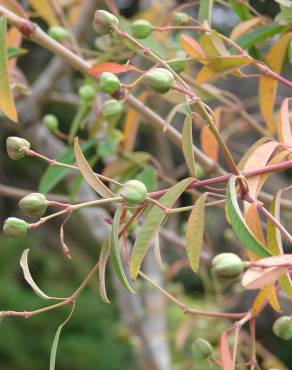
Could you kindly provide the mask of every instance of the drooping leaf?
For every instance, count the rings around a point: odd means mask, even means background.
[[[114,74],[118,74],[123,73],[130,71],[134,71],[143,72],[138,68],[133,65],[129,64],[120,64],[109,62],[102,62],[104,63],[99,63],[95,64],[87,70],[87,73],[91,76],[95,77],[99,77],[103,72],[110,72]]]
[[[9,80],[8,63],[7,51],[6,38],[6,31],[7,23],[5,17],[0,17],[0,110],[11,120],[16,123],[18,122],[18,117],[16,108]]]
[[[49,0],[28,0],[29,3],[31,7],[35,10],[37,14],[51,26],[55,26],[60,24],[60,23],[51,4]]]
[[[198,18],[199,20],[204,22],[205,21],[207,22],[209,26],[211,26],[212,14],[212,12],[214,0],[200,0],[198,15]]]
[[[205,203],[207,195],[206,193],[202,193],[197,199],[189,217],[186,228],[186,249],[189,262],[191,267],[194,272],[198,271],[200,259],[202,245],[203,241],[205,221]]]
[[[33,290],[40,298],[48,300],[49,299],[63,299],[49,296],[44,293],[37,285],[33,279],[30,273],[28,263],[28,257],[29,249],[25,249],[22,254],[20,261],[20,265],[22,269],[24,276],[24,277],[26,281],[30,286]]]
[[[149,212],[139,233],[134,244],[132,253],[130,269],[131,277],[134,281],[136,279],[141,265],[145,255],[147,252],[149,244],[155,234],[159,229],[162,223],[165,218],[165,212],[160,208],[154,206]],[[188,178],[181,181],[168,190],[158,201],[167,207],[172,207],[176,201],[185,190],[187,187],[193,180],[192,178]]]
[[[227,333],[227,331],[225,331],[221,334],[220,341],[220,354],[222,365],[222,369],[225,370],[234,370],[234,368],[231,353],[229,347]]]
[[[248,7],[236,0],[229,0],[229,3],[234,12],[235,12],[241,21],[245,21],[249,19],[251,16],[250,12],[248,8]]]
[[[204,58],[205,56],[204,50],[202,48],[198,41],[197,41],[192,37],[189,35],[181,34],[179,37],[179,41],[182,48],[186,53],[192,57],[197,58]]]
[[[70,254],[70,250],[68,246],[65,241],[64,236],[64,226],[65,224],[68,220],[71,215],[72,214],[69,214],[61,225],[60,230],[60,238],[62,249],[64,256],[68,258],[68,259],[72,259],[71,255]]]
[[[57,185],[61,182],[70,170],[64,167],[60,167],[48,166],[48,167],[42,176],[40,180],[38,188],[39,192],[43,193],[45,194],[49,192]],[[61,156],[57,158],[57,161],[62,163],[69,164],[74,164],[75,158],[74,152],[72,148],[68,148]],[[94,139],[81,144],[81,149],[85,152],[96,144],[96,140]]]
[[[275,284],[277,280],[287,272],[289,267],[279,267],[261,268],[251,267],[244,273],[241,282],[243,287],[248,290],[257,289],[263,288],[268,285]]]
[[[266,257],[272,255],[257,239],[251,231],[245,221],[243,217],[237,201],[236,184],[236,176],[232,175],[229,180],[227,185],[226,200],[226,208],[227,216],[231,223],[233,229],[238,239],[242,242],[244,246],[259,256]]]
[[[283,30],[285,26],[277,24],[270,24],[265,26],[264,26],[254,31],[242,36],[237,39],[237,43],[241,48],[248,49],[258,43],[262,43],[264,41],[268,38],[273,36],[279,33]]]
[[[247,150],[238,163],[237,166],[239,170],[243,170],[245,165],[248,160],[253,154],[257,149],[259,147],[269,140],[268,138],[264,137],[257,141]]]
[[[125,273],[123,265],[120,254],[119,243],[119,228],[122,211],[122,207],[119,207],[116,212],[114,217],[113,222],[111,237],[111,253],[113,265],[115,272],[117,275],[120,281],[129,292],[133,294],[135,292],[131,286],[129,282]]]
[[[268,285],[261,289],[261,290],[256,297],[253,302],[251,312],[253,316],[257,316],[261,309],[264,303],[268,300],[270,304],[274,309],[277,312],[281,312],[281,308],[279,302],[277,294],[277,289],[276,291],[275,285],[271,284],[272,285]]]
[[[275,126],[273,114],[274,114],[274,108],[278,83],[278,81],[266,75],[261,75],[259,82],[259,91],[260,109],[269,130],[272,134],[274,132]],[[292,34],[292,31],[281,36],[278,41],[273,44],[266,57],[267,62],[269,66],[273,71],[277,73],[281,73],[284,64]]]
[[[200,142],[202,151],[210,158],[217,162],[218,159],[218,143],[216,139],[211,131],[208,127],[207,125],[204,125],[201,130],[200,137]],[[215,124],[218,130],[220,129],[220,125],[222,112],[222,108],[219,107],[215,108],[213,112]]]
[[[100,254],[99,259],[99,289],[100,295],[102,299],[104,302],[109,304],[110,302],[107,296],[105,280],[105,274],[107,261],[110,253],[111,247],[111,245],[110,238],[107,238],[103,243]]]
[[[163,269],[163,262],[161,256],[160,248],[159,237],[159,231],[157,231],[154,236],[153,245],[154,243],[154,256],[158,266],[162,269]]]
[[[59,341],[59,338],[62,330],[64,326],[68,323],[72,316],[74,312],[76,303],[73,303],[73,305],[71,311],[66,319],[58,328],[55,335],[52,345],[50,357],[50,370],[55,370],[56,355]]]
[[[278,122],[277,126],[278,132],[279,141],[287,145],[292,146],[292,133],[290,120],[289,109],[289,101],[292,100],[291,98],[285,98],[283,102],[280,109],[278,118]]]
[[[182,148],[185,160],[189,171],[191,175],[191,176],[196,177],[196,173],[195,160],[193,150],[193,146],[192,125],[192,117],[191,115],[187,115],[184,121],[182,132]]]
[[[255,17],[239,23],[232,31],[230,35],[230,39],[233,40],[235,40],[242,36],[252,29],[257,26],[261,23],[261,18],[257,17]]]
[[[78,142],[78,138],[76,137],[74,141],[74,149],[75,153],[76,161],[81,173],[88,184],[99,194],[104,198],[113,197],[116,195],[110,191],[96,175],[91,168],[83,154],[80,147]]]

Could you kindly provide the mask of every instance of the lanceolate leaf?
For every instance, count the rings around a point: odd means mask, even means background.
[[[55,370],[56,355],[58,346],[59,338],[62,330],[64,326],[68,323],[72,316],[75,309],[75,304],[74,302],[70,313],[66,320],[60,325],[56,332],[53,342],[51,350],[50,359],[50,366],[49,370]]]
[[[262,75],[259,81],[259,92],[260,108],[263,116],[266,122],[267,126],[271,133],[274,131],[275,127],[273,113],[274,115],[274,106],[275,102],[278,83],[277,80],[265,75]],[[287,53],[288,48],[292,35],[292,31],[283,35],[272,47],[269,51],[266,57],[269,66],[275,73],[281,73]]]
[[[227,332],[228,331],[224,331],[221,336],[220,339],[220,354],[222,365],[222,369],[225,370],[234,370],[234,368],[231,353],[229,347]]]
[[[213,31],[202,33],[200,37],[200,43],[207,57],[213,57],[222,56],[226,57],[230,55],[229,51],[227,50],[225,45],[222,39],[219,34],[215,31],[211,30]]]
[[[234,12],[235,12],[241,21],[244,21],[250,18],[251,16],[250,12],[248,8],[248,7],[243,4],[240,4],[239,1],[235,0],[229,0],[229,3]]]
[[[205,203],[207,194],[203,192],[196,201],[194,206],[189,217],[186,229],[186,249],[188,258],[190,265],[194,272],[198,271],[200,259],[201,249],[203,241],[204,230],[205,218]]]
[[[164,122],[164,126],[163,131],[165,132],[167,130],[171,123],[177,112],[179,112],[181,108],[186,107],[187,111],[189,111],[191,113],[189,106],[184,102],[176,105],[174,107],[168,114]]]
[[[25,249],[23,253],[22,254],[20,261],[20,265],[23,271],[24,277],[26,281],[30,286],[33,290],[40,298],[48,300],[49,299],[63,299],[61,298],[51,297],[45,294],[37,285],[33,279],[30,273],[28,265],[28,257],[29,249]]]
[[[274,24],[269,24],[258,29],[245,35],[240,37],[237,41],[238,45],[244,49],[248,49],[253,46],[257,43],[260,43],[264,41],[268,38],[273,36],[278,33],[279,33],[284,29],[284,25]]]
[[[51,26],[59,25],[59,21],[49,0],[28,0],[29,3],[32,8],[36,11],[38,15],[42,18]]]
[[[179,37],[179,41],[181,46],[184,50],[186,52],[192,57],[195,58],[204,58],[205,56],[204,50],[203,49],[199,43],[198,41],[197,41],[189,35],[187,35],[181,34]]]
[[[193,147],[192,126],[192,117],[191,115],[187,115],[184,121],[184,123],[182,131],[182,147],[185,160],[191,176],[196,177],[195,159],[194,158]]]
[[[245,221],[243,217],[237,201],[236,184],[236,176],[232,175],[229,180],[227,185],[226,200],[226,206],[227,216],[231,223],[233,229],[237,237],[242,242],[244,246],[259,256],[266,257],[271,255],[271,253],[265,249],[265,248],[256,238],[249,228]]]
[[[132,253],[130,270],[132,279],[136,279],[145,255],[148,249],[150,241],[151,241],[155,234],[159,229],[162,223],[165,218],[165,212],[160,208],[154,206],[148,214],[146,219],[134,244]],[[192,178],[188,178],[181,181],[168,190],[158,201],[167,207],[172,207],[172,206],[193,180]]]
[[[121,215],[122,211],[122,207],[120,207],[116,212],[114,217],[111,236],[111,251],[113,266],[116,273],[118,277],[121,282],[129,292],[134,293],[136,293],[135,292],[131,286],[126,276],[123,266],[120,254],[119,243],[119,228]]]
[[[218,143],[216,139],[211,131],[207,125],[203,125],[200,135],[200,142],[202,150],[208,157],[215,161],[219,160],[218,159]],[[222,113],[222,107],[218,107],[214,109],[213,113],[215,121],[216,126],[219,130],[220,129],[220,125]]]
[[[105,63],[98,63],[94,65],[87,70],[87,73],[92,76],[96,77],[100,76],[103,72],[110,72],[116,74],[124,73],[130,71],[134,71],[143,72],[138,68],[132,65],[128,64],[120,64],[108,62],[103,62]]]
[[[198,19],[201,21],[207,21],[209,26],[211,26],[212,11],[213,5],[214,0],[200,0],[199,10],[198,15]]]
[[[256,26],[261,23],[261,19],[260,17],[256,17],[251,19],[250,19],[243,22],[240,22],[232,31],[230,35],[230,39],[232,40],[236,40],[237,39],[241,36],[245,34],[249,31]]]
[[[110,238],[107,238],[103,243],[100,254],[99,259],[99,289],[100,295],[102,299],[105,303],[110,303],[110,302],[107,296],[105,280],[105,274],[107,261],[110,253],[111,245]]]
[[[278,300],[277,291],[275,287],[275,285],[271,284],[272,285],[267,285],[263,288],[261,290],[258,294],[254,300],[251,311],[253,316],[257,316],[266,300],[269,300],[270,305],[274,308],[275,311],[280,312],[281,312],[281,308]]]
[[[78,142],[78,138],[76,136],[74,143],[74,147],[76,159],[76,161],[81,173],[88,184],[98,193],[104,198],[113,197],[115,196],[103,183],[96,175],[91,168],[83,154],[80,147]]]
[[[268,285],[276,283],[277,280],[288,271],[288,267],[271,267],[269,268],[249,268],[244,274],[241,282],[244,288],[248,290],[257,289],[263,288]]]
[[[290,119],[289,108],[289,101],[292,101],[292,98],[285,98],[281,106],[281,108],[279,112],[277,128],[278,130],[278,135],[280,142],[281,142],[287,145],[292,146],[292,135]]]
[[[8,118],[17,123],[18,119],[17,113],[9,81],[8,66],[7,48],[6,41],[6,29],[7,25],[5,17],[0,17],[0,111],[7,115]]]

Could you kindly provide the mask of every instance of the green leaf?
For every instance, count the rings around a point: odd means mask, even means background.
[[[213,2],[215,1],[211,0],[201,0],[200,2],[198,16],[199,21],[207,21],[209,26],[211,26],[212,14]]]
[[[131,286],[126,276],[123,266],[120,254],[119,241],[119,228],[121,215],[122,211],[122,207],[119,207],[116,212],[114,217],[113,222],[111,237],[111,251],[113,266],[116,273],[120,281],[124,286],[127,290],[133,294],[135,292]]]
[[[132,253],[130,269],[131,273],[131,277],[134,281],[136,279],[142,263],[143,259],[147,252],[149,244],[152,239],[157,231],[159,230],[162,223],[165,218],[165,212],[160,208],[154,206],[149,212],[134,244]],[[192,178],[188,178],[181,181],[168,190],[159,200],[160,203],[167,207],[172,207],[173,205],[188,186],[193,180]]]
[[[104,198],[113,197],[115,196],[104,184],[97,176],[93,171],[83,154],[79,145],[78,141],[78,137],[76,137],[74,141],[74,148],[76,160],[78,166],[81,173],[88,184],[99,194]]]
[[[256,238],[249,228],[245,221],[243,217],[237,201],[236,184],[236,176],[232,175],[229,180],[227,185],[226,198],[226,209],[227,217],[230,221],[235,234],[242,243],[247,248],[259,256],[266,257],[271,256],[271,254]]]
[[[267,237],[268,247],[274,255],[282,255],[283,253],[282,240],[281,233],[272,221],[268,218],[267,225]],[[280,222],[280,208],[282,191],[278,191],[274,197],[270,207],[269,212]],[[292,300],[292,281],[289,273],[279,278],[279,283],[281,287],[288,297]]]
[[[189,115],[185,118],[182,131],[182,148],[185,160],[191,176],[196,177],[195,158],[194,160],[193,146],[192,125],[192,117],[193,116]]]
[[[136,179],[144,183],[146,187],[148,192],[154,192],[157,186],[157,174],[155,170],[152,166],[146,166],[136,177]]]
[[[41,178],[38,189],[40,192],[45,194],[49,192],[57,185],[61,182],[70,170],[66,168],[49,166]],[[57,161],[62,163],[69,164],[75,164],[75,157],[73,149],[69,147],[59,158],[58,156]],[[96,140],[94,139],[81,144],[81,150],[86,151],[92,147],[96,144]]]
[[[8,59],[17,58],[24,55],[28,52],[27,49],[20,48],[14,47],[8,47],[7,49],[7,53]]]
[[[198,272],[201,250],[203,240],[205,220],[205,203],[207,195],[206,193],[202,193],[197,199],[189,217],[186,228],[186,246],[187,256],[191,267],[194,272]]]
[[[107,261],[110,253],[111,247],[110,238],[107,238],[103,243],[100,254],[99,259],[99,289],[100,295],[102,299],[104,302],[109,304],[110,302],[107,296],[105,280],[105,274]]]
[[[265,41],[268,37],[271,37],[279,33],[283,30],[285,26],[277,24],[272,24],[261,27],[254,31],[240,37],[237,40],[238,45],[243,48],[248,49],[256,44],[256,43]]]
[[[63,328],[68,322],[71,318],[73,314],[75,307],[75,303],[73,303],[73,305],[72,309],[67,318],[58,328],[55,335],[52,346],[51,350],[50,359],[50,370],[55,370],[56,355],[59,339],[61,332]]]
[[[5,17],[0,17],[0,110],[10,119],[16,123],[18,122],[17,112],[9,80],[8,65],[7,49],[6,40],[6,36],[7,22]]]
[[[167,130],[176,114],[177,113],[179,112],[184,113],[185,110],[187,113],[191,113],[191,111],[189,105],[183,102],[176,105],[174,107],[168,114],[164,122],[163,132],[164,130],[164,132],[167,131]]]
[[[248,20],[251,16],[249,9],[245,5],[241,4],[236,0],[229,0],[229,3],[232,9],[237,15],[241,21],[243,21]]]

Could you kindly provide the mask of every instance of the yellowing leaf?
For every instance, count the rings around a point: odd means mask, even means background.
[[[87,161],[82,152],[78,142],[78,138],[76,137],[74,141],[74,148],[76,160],[77,164],[82,175],[88,184],[98,193],[104,198],[113,197],[116,195],[110,191],[97,176],[93,171]]]
[[[128,111],[125,121],[123,133],[124,134],[123,145],[125,151],[130,152],[133,150],[135,143],[138,130],[140,115],[138,111],[132,108]],[[142,102],[144,102],[149,94],[146,90],[137,98]]]
[[[199,43],[195,39],[188,35],[183,35],[183,34],[179,36],[179,41],[181,46],[191,57],[198,58],[203,58],[206,56],[205,55],[204,51]]]
[[[281,308],[278,300],[277,291],[274,285],[268,285],[261,289],[261,290],[258,294],[254,300],[252,307],[251,312],[253,316],[257,316],[266,300],[268,300],[270,304],[274,309],[277,312],[281,312]]]
[[[201,146],[202,150],[207,156],[215,161],[219,160],[218,159],[218,143],[216,139],[207,125],[204,125],[201,130],[200,139]],[[222,110],[220,107],[214,109],[213,113],[215,120],[216,127],[219,129],[220,125]]]
[[[200,44],[202,47],[206,56],[209,57],[224,56],[226,57],[230,55],[230,54],[226,48],[224,43],[222,39],[219,34],[215,31],[210,31],[212,32],[205,32],[201,34],[200,39]]]
[[[192,117],[191,115],[187,115],[184,121],[182,132],[182,148],[185,160],[190,173],[193,177],[196,177],[195,159],[194,158],[193,147],[192,126]]]
[[[43,19],[51,26],[59,25],[60,23],[49,1],[47,0],[28,0],[29,3],[32,8],[36,11],[39,16]]]
[[[289,102],[292,98],[285,98],[283,102],[280,109],[278,119],[278,125],[277,123],[279,141],[287,145],[292,146],[292,136],[290,119],[289,108]]]
[[[225,75],[239,68],[247,65],[251,63],[251,59],[249,57],[235,56],[228,56],[230,57],[219,58],[212,61],[202,68],[198,74],[196,80],[197,84],[202,84],[209,81],[216,79]]]
[[[3,113],[7,115],[8,118],[17,123],[18,122],[18,118],[13,96],[11,89],[9,80],[8,67],[7,49],[6,40],[6,29],[7,25],[5,17],[0,17],[0,109]]]
[[[186,227],[186,249],[189,262],[191,267],[194,272],[198,272],[201,250],[203,241],[205,218],[204,214],[205,208],[205,203],[207,194],[203,193],[198,197],[192,210]]]
[[[271,133],[273,133],[275,128],[274,119],[273,115],[277,89],[278,81],[268,76],[262,75],[259,81],[259,91],[260,109],[268,128]],[[282,71],[283,66],[287,52],[288,47],[291,39],[292,31],[283,35],[272,47],[269,51],[266,57],[267,62],[269,66],[274,72],[279,73]]]
[[[230,35],[230,39],[233,40],[235,40],[246,33],[250,31],[262,22],[261,18],[257,17],[250,19],[243,22],[240,22],[232,31]]]

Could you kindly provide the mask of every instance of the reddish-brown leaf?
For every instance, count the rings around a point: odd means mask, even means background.
[[[278,128],[278,136],[280,141],[285,144],[288,145],[292,146],[292,136],[290,120],[289,109],[289,103],[292,99],[292,98],[285,98],[283,102],[280,109],[278,119],[277,130]]]
[[[13,0],[0,0],[0,5],[4,5],[3,6],[11,11],[21,17],[28,18],[28,16],[26,12],[24,10],[19,4],[17,1]]]
[[[224,370],[234,370],[234,368],[231,353],[229,347],[228,340],[227,331],[224,331],[221,336],[220,339],[220,353],[223,369]]]
[[[255,289],[259,289],[264,287],[270,284],[274,284],[278,279],[288,271],[289,267],[272,267],[268,268],[250,267],[244,274],[241,282],[243,287],[248,290]]]
[[[110,72],[114,74],[118,74],[123,73],[130,71],[144,72],[142,70],[133,65],[129,64],[120,64],[108,62],[103,62],[105,63],[99,63],[95,64],[87,70],[88,74],[94,77],[98,77],[104,72]]]
[[[200,136],[201,147],[203,152],[210,158],[217,162],[218,159],[218,145],[217,141],[211,131],[206,124],[202,128]],[[222,112],[222,107],[218,107],[214,110],[213,114],[214,112],[215,123],[218,129],[220,129],[220,125]]]

